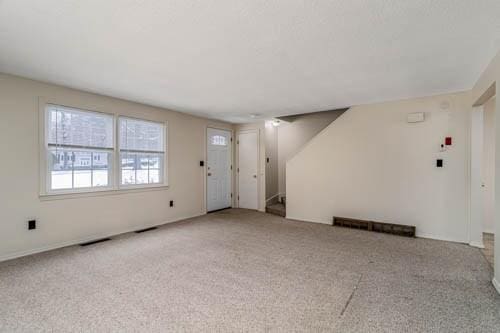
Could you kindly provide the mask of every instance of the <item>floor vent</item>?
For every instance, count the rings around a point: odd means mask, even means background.
[[[411,226],[403,225],[369,221],[348,218],[340,217],[333,217],[333,226],[337,226],[350,228],[370,231],[390,234],[409,237],[415,237],[416,233],[416,226]]]
[[[151,227],[149,228],[143,229],[135,231],[135,233],[141,233],[157,229],[157,227]]]
[[[80,246],[84,247],[87,246],[92,245],[103,242],[111,240],[111,238],[102,238],[104,239],[100,239],[92,241],[85,243],[80,244]]]

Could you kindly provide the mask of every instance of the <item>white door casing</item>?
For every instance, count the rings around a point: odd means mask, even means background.
[[[471,114],[471,128],[470,137],[471,141],[470,146],[470,207],[469,230],[469,245],[481,248],[484,248],[482,235],[483,229],[483,195],[481,171],[483,147],[483,107],[475,107]]]
[[[207,165],[206,169],[207,185],[207,210],[208,212],[231,207],[231,180],[232,176],[231,165],[231,132],[226,130],[207,128]]]
[[[237,207],[258,210],[258,174],[259,148],[258,131],[239,132],[238,139],[238,194],[239,198]]]

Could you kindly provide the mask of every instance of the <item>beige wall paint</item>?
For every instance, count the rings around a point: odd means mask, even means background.
[[[238,134],[245,131],[255,131],[258,133],[259,141],[259,146],[258,167],[259,165],[258,174],[258,206],[259,204],[258,211],[265,211],[266,203],[266,168],[265,161],[266,151],[265,128],[265,121],[259,121],[259,122],[244,124],[239,124],[235,125],[235,137],[238,138]],[[239,151],[237,143],[236,145],[235,164],[237,168],[239,167],[238,163],[239,157]],[[239,193],[238,180],[238,176],[235,172],[235,181],[236,193]]]
[[[195,117],[180,113],[48,84],[0,74],[0,155],[4,157],[1,167],[0,182],[4,190],[0,191],[0,260],[30,253],[173,221],[205,213],[205,172],[198,162],[206,158],[206,127],[212,126],[231,130],[233,125]],[[55,198],[39,198],[39,169],[38,102],[41,97],[55,103],[158,121],[168,121],[168,143],[169,187],[165,188],[108,193]],[[36,217],[39,229],[27,231],[26,220]],[[168,201],[175,200],[175,207],[169,208]]]
[[[491,98],[488,102],[484,104],[483,113],[483,145],[482,168],[482,181],[484,185],[483,192],[483,231],[485,232],[494,233],[494,211],[495,197],[494,193],[495,175],[495,111],[496,103],[495,98]]]
[[[471,100],[474,102],[478,100],[495,82],[496,84],[496,96],[499,96],[500,78],[500,52],[499,52],[484,71],[473,88],[471,94]],[[495,196],[494,229],[495,235],[500,235],[500,207],[500,177],[496,175],[500,175],[500,131],[495,130],[495,178],[494,180],[495,184],[494,188]],[[493,282],[498,292],[500,293],[500,243],[498,239],[495,243],[494,256],[494,277]],[[495,108],[495,129],[500,129],[500,117],[498,116],[500,111],[500,103],[496,103]]]
[[[286,162],[302,149],[304,145],[344,112],[342,111],[326,111],[324,112],[320,112],[302,115],[297,117],[292,122],[283,122],[278,128],[278,145],[277,149],[278,153],[278,190],[281,196],[286,194]]]
[[[466,93],[354,107],[347,111],[316,137],[298,154],[287,163],[287,218],[330,224],[333,216],[339,216],[415,225],[419,236],[463,242],[467,242],[468,236],[467,220],[468,190],[468,131],[470,111],[470,102]],[[407,113],[425,112],[426,122],[410,124],[406,121]],[[453,136],[453,146],[445,152],[440,152],[439,147],[446,136]],[[444,168],[436,168],[436,158],[444,158]],[[441,108],[443,104],[450,105],[445,109]]]

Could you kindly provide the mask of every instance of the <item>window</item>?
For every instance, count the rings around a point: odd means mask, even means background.
[[[227,144],[227,142],[226,137],[218,135],[213,135],[211,139],[211,144],[214,145],[226,146]]]
[[[165,124],[129,118],[121,117],[119,119],[120,165],[120,184],[123,186],[146,185],[151,184],[164,184],[165,148]]]
[[[98,191],[105,190],[117,190],[130,188],[166,185],[166,124],[144,120],[122,117],[115,118],[115,115],[50,104],[46,104],[43,111],[45,129],[41,157],[43,163],[46,167],[46,176],[42,178],[42,190],[41,195],[47,195]],[[115,144],[115,140],[119,143],[119,147]]]
[[[82,189],[105,188],[112,187],[112,164],[114,153],[114,143],[113,116],[105,114],[48,104],[45,112],[46,122],[46,142],[48,169],[47,186],[48,192],[69,191],[78,191]]]

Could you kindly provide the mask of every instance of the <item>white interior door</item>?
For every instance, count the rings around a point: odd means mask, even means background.
[[[231,207],[231,132],[224,130],[208,128],[207,131],[207,210],[208,212]]]
[[[257,177],[258,171],[258,135],[256,131],[246,132],[238,134],[238,166],[239,170],[238,174],[239,202],[239,207],[249,209],[258,209],[258,181]]]

